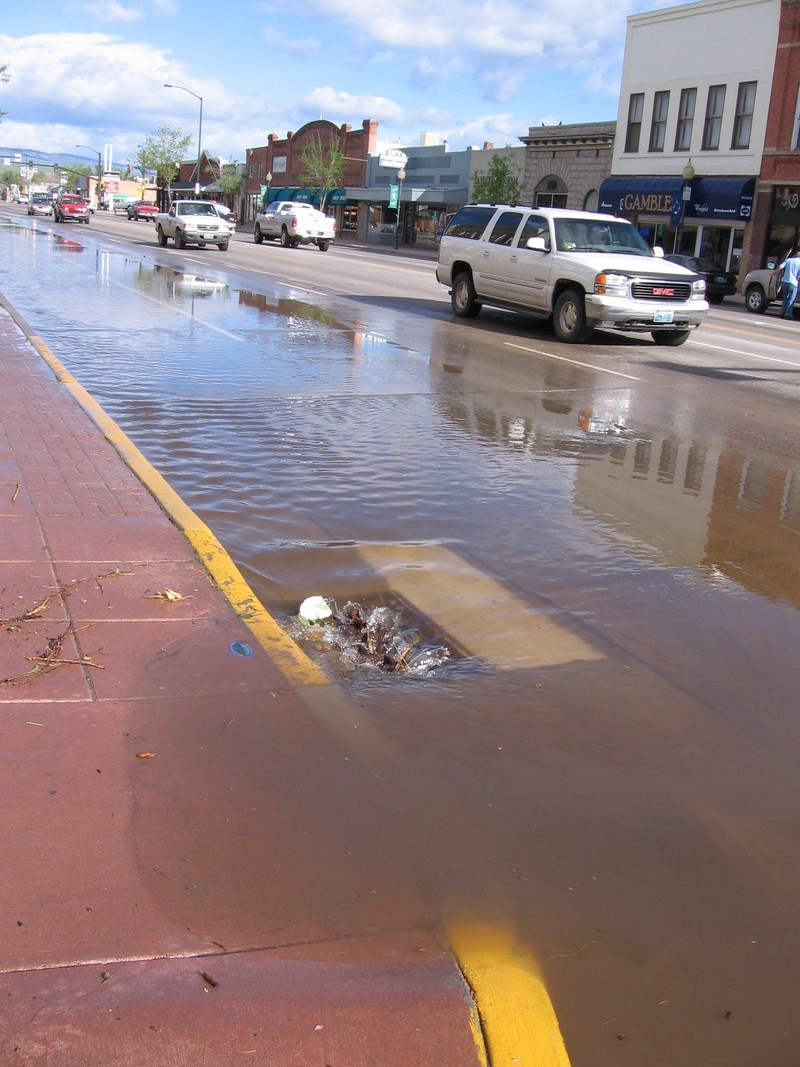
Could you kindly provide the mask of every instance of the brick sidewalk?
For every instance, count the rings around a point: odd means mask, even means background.
[[[432,933],[413,923],[417,903],[398,898],[393,927],[380,922],[384,911],[352,906],[371,862],[367,842],[345,866],[325,843],[338,817],[357,819],[364,800],[313,711],[314,703],[343,696],[293,658],[268,618],[247,626],[233,605],[247,601],[247,591],[210,531],[177,504],[166,511],[150,491],[161,482],[128,442],[124,461],[117,437],[86,413],[67,374],[57,376],[9,313],[0,308],[0,619],[0,686],[3,746],[2,897],[0,1062],[68,1067],[80,1064],[206,1064],[467,1067],[484,1062],[471,995],[453,958]],[[203,560],[217,560],[216,582],[197,556],[196,546],[204,544]]]

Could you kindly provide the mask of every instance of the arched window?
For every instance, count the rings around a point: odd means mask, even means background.
[[[567,204],[567,188],[562,179],[556,176],[550,175],[541,180],[537,185],[534,194],[534,207],[548,207],[565,208]]]
[[[597,213],[599,204],[599,194],[598,190],[591,190],[585,196],[583,204],[583,210]]]

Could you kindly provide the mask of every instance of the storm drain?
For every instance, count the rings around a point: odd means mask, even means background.
[[[463,653],[451,639],[401,597],[394,593],[383,593],[378,596],[340,602],[331,598],[313,597],[303,602],[298,612],[282,619],[286,632],[311,658],[340,673],[370,672],[419,677],[429,676],[463,657]]]

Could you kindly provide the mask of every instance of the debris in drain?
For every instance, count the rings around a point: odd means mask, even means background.
[[[305,599],[300,606],[299,615],[307,622],[311,623],[330,618],[332,615],[332,611],[327,601],[321,596],[313,596]]]
[[[339,653],[343,669],[353,671],[366,666],[394,674],[427,675],[450,660],[450,650],[442,644],[424,640],[421,632],[408,623],[401,611],[387,606],[366,607],[350,600],[341,608],[322,597],[310,597],[303,601],[298,614],[300,632],[296,636],[314,643],[319,651]]]

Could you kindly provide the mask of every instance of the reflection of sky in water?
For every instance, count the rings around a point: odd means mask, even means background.
[[[794,476],[674,435],[651,438],[636,428],[634,391],[628,386],[577,396],[568,368],[547,369],[547,382],[529,381],[527,394],[514,391],[515,379],[497,365],[475,376],[467,360],[443,362],[400,347],[383,336],[342,328],[333,311],[287,296],[237,289],[213,272],[183,275],[124,254],[83,246],[81,256],[53,256],[54,240],[41,232],[4,233],[4,289],[73,371],[182,493],[240,553],[250,540],[273,545],[304,541],[432,540],[459,543],[531,588],[556,580],[567,556],[573,573],[655,564],[690,568],[705,576],[711,567],[750,588],[800,602],[794,540],[799,497]],[[773,553],[752,553],[755,538],[773,544]],[[38,287],[30,292],[26,277],[35,266]],[[774,575],[776,552],[783,561],[783,578]]]

